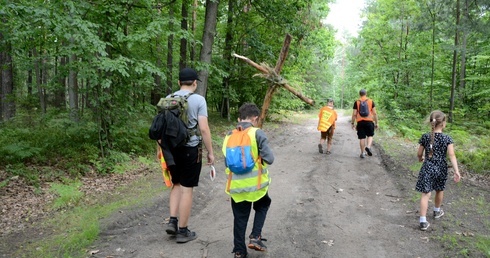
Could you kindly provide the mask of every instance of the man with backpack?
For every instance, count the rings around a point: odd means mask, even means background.
[[[352,118],[351,122],[352,128],[357,130],[358,139],[360,140],[360,145],[359,143],[361,153],[359,158],[363,158],[367,155],[372,156],[371,146],[372,144],[375,129],[379,128],[378,127],[378,119],[375,107],[375,103],[371,99],[367,98],[367,92],[364,88],[359,91],[360,98],[355,101],[353,108]],[[355,122],[358,122],[356,127]]]
[[[196,70],[189,68],[185,68],[180,71],[178,83],[181,89],[166,97],[177,96],[187,97],[187,111],[185,115],[187,122],[187,128],[198,128],[197,133],[189,134],[188,138],[182,146],[176,146],[169,149],[174,162],[167,164],[169,169],[173,186],[170,193],[170,219],[166,227],[167,234],[176,236],[176,243],[185,243],[197,238],[196,233],[188,229],[188,222],[191,210],[193,197],[193,187],[198,186],[202,163],[202,142],[207,150],[207,164],[210,165],[214,164],[214,156],[212,146],[211,134],[208,122],[207,104],[205,98],[197,94],[193,94],[197,87],[198,76]],[[165,159],[167,159],[165,152],[164,153]]]
[[[238,124],[235,130],[227,134],[224,140],[222,151],[225,156],[226,173],[228,177],[225,192],[231,196],[231,205],[234,217],[233,236],[234,234],[234,247],[232,252],[235,258],[242,258],[247,257],[247,245],[245,245],[245,238],[247,226],[252,207],[255,211],[252,230],[249,236],[249,241],[248,248],[260,251],[266,251],[267,247],[263,244],[262,231],[268,210],[271,203],[271,199],[268,195],[268,188],[270,181],[267,165],[273,164],[274,156],[268,145],[268,141],[264,132],[260,129],[255,127],[257,124],[260,111],[256,105],[251,103],[245,103],[238,109],[239,115]]]

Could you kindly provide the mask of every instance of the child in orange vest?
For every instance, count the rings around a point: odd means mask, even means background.
[[[321,108],[318,116],[319,118],[318,126],[317,128],[321,133],[320,143],[318,145],[319,153],[323,153],[323,145],[327,139],[327,149],[325,153],[328,155],[331,154],[331,149],[333,136],[335,128],[335,122],[337,119],[337,113],[334,109],[334,103],[333,99],[327,99],[327,105]]]

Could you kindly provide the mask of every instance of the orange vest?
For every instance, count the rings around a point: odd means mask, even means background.
[[[331,126],[335,124],[335,122],[337,119],[337,115],[336,111],[331,108],[327,106],[324,107],[320,109],[318,127],[317,125],[317,130],[322,132],[326,132]]]
[[[357,122],[362,121],[373,121],[373,110],[372,112],[373,106],[373,101],[365,96],[363,96],[356,101],[357,107],[357,111],[356,120]],[[369,115],[366,117],[361,117],[359,113],[360,102],[365,100],[367,99],[368,106],[369,110]]]

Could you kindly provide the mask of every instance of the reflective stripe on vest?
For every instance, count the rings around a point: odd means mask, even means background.
[[[270,181],[266,164],[262,164],[262,161],[258,155],[258,148],[255,135],[258,128],[251,127],[247,132],[251,140],[251,147],[254,157],[258,157],[256,164],[251,172],[244,174],[233,174],[227,167],[225,172],[228,176],[225,192],[231,196],[235,202],[247,201],[252,202],[256,201],[263,197],[267,192]],[[226,154],[226,147],[229,136],[228,134],[224,140],[222,151],[225,156]]]
[[[332,109],[328,107],[325,107],[321,109],[319,122],[317,128],[318,131],[325,132],[330,128],[335,121],[334,113],[333,109]]]

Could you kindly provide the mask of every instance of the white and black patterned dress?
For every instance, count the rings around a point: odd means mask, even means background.
[[[430,137],[431,133],[426,133],[419,139],[419,144],[423,146],[425,150],[424,152],[425,158],[418,176],[418,180],[416,184],[416,190],[423,193],[427,193],[433,191],[443,191],[445,188],[448,175],[447,156],[447,146],[454,143],[451,137],[443,133],[434,133],[433,154],[432,158],[429,158],[430,148]]]

